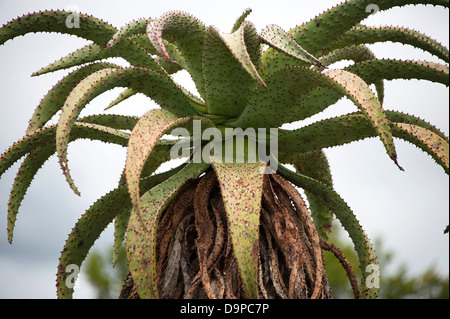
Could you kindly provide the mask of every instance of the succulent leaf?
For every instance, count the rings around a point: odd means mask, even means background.
[[[289,34],[276,25],[269,25],[263,30],[260,35],[263,41],[270,46],[295,58],[310,64],[318,66],[322,66],[321,62],[311,54],[304,49],[296,42],[292,38]]]
[[[257,284],[259,245],[259,233],[262,187],[263,184],[264,170],[267,164],[259,162],[255,163],[223,163],[212,159],[212,165],[216,172],[219,182],[227,216],[234,253],[238,263],[239,271],[246,292],[249,298],[255,299],[258,295],[257,290]]]
[[[325,153],[322,149],[315,151],[297,154],[298,153],[283,153],[279,154],[279,159],[282,164],[292,164],[298,173],[310,177],[323,183],[333,189],[333,183],[329,163]],[[309,204],[309,208],[315,224],[321,237],[325,239],[328,237],[328,231],[330,231],[333,219],[333,212],[326,204],[321,197],[309,191],[305,191]]]
[[[388,121],[382,108],[378,100],[368,85],[363,80],[353,73],[341,70],[329,70],[325,74],[334,80],[344,89],[344,93],[363,112],[370,121],[377,132],[383,143],[388,154],[398,167],[402,170],[397,161],[397,156],[392,135],[390,129]]]
[[[57,151],[61,166],[69,184],[76,194],[80,194],[74,184],[67,166],[67,142],[73,124],[83,108],[94,98],[100,94],[110,89],[118,86],[131,87],[149,96],[161,106],[170,110],[179,115],[192,115],[196,113],[191,106],[191,100],[172,80],[169,76],[146,69],[134,68],[120,69],[108,68],[96,72],[83,79],[72,91],[68,97],[63,107],[58,124],[57,135]]]
[[[362,275],[361,290],[366,298],[376,298],[378,291],[376,287],[370,288],[365,284],[366,276],[365,270],[368,265],[378,265],[377,257],[370,241],[351,209],[333,189],[318,181],[302,174],[295,173],[280,165],[279,168],[279,174],[297,186],[320,196],[323,200],[334,213],[350,236],[355,246],[355,249],[358,255]]]
[[[50,10],[31,13],[17,18],[4,25],[0,29],[0,45],[13,38],[33,32],[56,32],[64,34],[70,34],[78,36],[102,45],[106,45],[107,41],[117,32],[116,28],[109,24],[101,20],[89,15],[67,11],[54,11]],[[79,27],[73,28],[67,27],[66,21],[72,14],[76,14],[79,18]]]
[[[236,21],[232,28],[231,33],[233,33],[239,29],[244,21],[249,16],[253,9],[247,8],[243,13]]]
[[[202,60],[205,26],[199,20],[192,16],[182,12],[174,11],[163,15],[160,19],[148,21],[147,30],[147,35],[150,41],[158,52],[163,57],[168,61],[174,61],[170,55],[162,39],[164,39],[171,43],[175,44],[184,60],[186,64],[186,68],[190,73],[198,91],[203,98],[205,89],[203,81]]]
[[[343,48],[334,50],[327,55],[321,58],[321,62],[326,66],[328,66],[336,62],[343,60],[351,60],[356,63],[364,61],[376,59],[374,54],[367,46],[363,45],[351,45]],[[384,96],[384,83],[382,79],[378,79],[380,80],[375,81],[375,86],[377,93],[377,97],[381,105],[383,104]]]
[[[96,63],[94,64],[90,64],[75,70],[67,75],[56,84],[44,97],[40,102],[30,120],[27,130],[27,134],[31,134],[38,129],[42,128],[63,106],[66,99],[70,93],[78,84],[82,79],[100,70],[110,68],[119,68],[119,66],[111,63]]]
[[[69,288],[66,284],[66,280],[69,273],[66,272],[66,267],[71,264],[81,266],[94,242],[112,221],[117,216],[131,210],[131,202],[126,185],[115,189],[102,197],[93,204],[83,215],[78,221],[67,239],[59,261],[57,276],[57,293],[59,298],[71,298],[73,293],[73,288]],[[177,172],[178,168],[146,178],[142,180],[142,188],[146,191],[159,184]]]
[[[355,141],[377,136],[375,131],[366,118],[359,112],[350,114],[330,119],[323,120],[297,130],[287,132],[279,137],[279,148],[280,152],[296,152],[301,153],[341,145]],[[404,114],[402,122],[390,124],[393,136],[399,138],[406,140],[417,146],[430,155],[444,170],[448,175],[448,151],[445,153],[448,148],[448,138],[444,138],[442,132],[434,133],[437,129],[425,122],[412,116]],[[398,119],[401,113],[395,111],[393,119]],[[392,113],[386,112],[388,120]],[[410,127],[406,126],[402,124],[410,125]],[[404,123],[410,122],[415,124]]]
[[[143,19],[134,20],[128,23],[117,31],[113,36],[108,42],[107,44],[107,48],[109,49],[113,47],[119,42],[127,38],[140,34],[145,34],[148,22],[152,19],[145,18],[141,18]]]
[[[339,38],[374,12],[366,9],[375,4],[380,11],[387,10],[394,7],[412,4],[426,4],[449,7],[449,0],[379,0],[374,2],[373,0],[350,0],[334,7],[317,16],[306,23],[291,30],[290,31],[294,39],[304,47],[310,53],[315,54],[327,47],[328,44]],[[341,17],[345,15],[344,19]]]
[[[141,216],[142,211],[140,207],[139,181],[143,167],[151,153],[157,142],[167,131],[186,123],[194,118],[192,117],[179,118],[173,114],[165,110],[156,109],[148,112],[140,119],[134,128],[131,135],[128,146],[128,150],[125,169],[127,182],[132,202],[137,214]],[[206,122],[209,126],[215,125],[205,118],[195,117]]]
[[[445,65],[433,62],[408,60],[404,61],[391,59],[381,59],[377,60],[373,60],[360,62],[347,67],[344,70],[354,73],[361,77],[368,84],[374,83],[380,79],[390,80],[397,79],[420,79],[443,84],[447,86],[449,85],[449,68]]]
[[[404,44],[408,44],[421,49],[434,55],[448,63],[449,61],[449,50],[437,41],[422,33],[407,28],[387,26],[375,27],[371,27],[362,25],[358,25],[346,32],[342,37],[327,48],[323,52],[329,52],[349,46],[364,44],[370,44],[390,41]]]
[[[105,111],[113,107],[131,97],[137,94],[138,92],[132,88],[127,88],[119,94],[117,98],[112,101],[104,110]]]
[[[233,33],[228,35],[222,34],[213,27],[206,28],[205,41],[203,55],[203,73],[205,84],[205,100],[208,106],[208,113],[218,115],[222,115],[230,117],[236,117],[242,110],[246,103],[246,98],[258,83],[264,88],[266,86],[257,71],[259,51],[259,40],[254,26],[249,23],[244,22],[238,30]],[[217,72],[220,68],[221,72]]]
[[[10,194],[8,205],[8,223],[7,227],[8,233],[8,241],[12,244],[13,234],[17,214],[21,203],[33,179],[37,172],[50,156],[55,153],[55,144],[47,144],[49,145],[31,151],[26,157],[22,163],[16,175]]]
[[[79,49],[44,67],[37,71],[32,74],[32,76],[39,76],[48,73],[60,70],[65,69],[84,64],[102,60],[108,58],[112,57],[111,51],[107,51],[100,45],[96,43],[91,43]]]
[[[420,148],[434,158],[438,164],[442,166],[446,173],[449,174],[449,145],[448,141],[431,131],[425,128],[416,125],[403,123],[395,123],[393,128],[396,132],[396,136],[403,139],[408,141]]]
[[[128,225],[126,246],[130,272],[137,287],[140,298],[159,298],[157,287],[158,279],[158,275],[156,271],[156,234],[158,226],[158,221],[161,213],[171,200],[188,180],[197,177],[209,167],[209,164],[203,163],[190,163],[180,171],[148,191],[140,199],[139,206],[142,210],[142,216],[134,209],[131,214]]]

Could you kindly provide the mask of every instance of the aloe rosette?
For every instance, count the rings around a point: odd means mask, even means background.
[[[24,157],[11,191],[8,206],[8,240],[12,242],[14,225],[21,201],[35,174],[50,156],[56,152],[64,175],[75,193],[80,194],[71,176],[67,156],[68,143],[83,138],[121,145],[128,148],[125,169],[118,187],[95,202],[80,219],[69,236],[62,252],[57,274],[57,293],[60,298],[72,297],[73,289],[65,285],[67,264],[81,265],[93,243],[111,222],[115,223],[115,247],[117,252],[126,237],[127,257],[131,276],[140,298],[159,298],[161,266],[158,260],[158,228],[166,210],[190,183],[212,169],[219,183],[231,244],[244,297],[256,298],[265,294],[259,283],[261,261],[259,248],[261,221],[266,215],[261,202],[283,200],[284,193],[273,192],[278,196],[265,195],[268,162],[247,160],[254,151],[244,137],[244,163],[227,162],[213,156],[196,161],[193,152],[186,163],[162,173],[154,173],[158,167],[171,159],[171,148],[183,141],[188,152],[193,151],[193,143],[206,144],[181,135],[175,140],[164,137],[180,127],[192,133],[194,124],[200,122],[202,130],[215,127],[222,133],[229,129],[245,129],[278,128],[278,155],[270,157],[270,164],[276,164],[276,173],[272,178],[296,204],[296,197],[285,181],[304,190],[309,203],[310,215],[302,215],[302,221],[309,230],[316,263],[320,263],[320,246],[324,247],[330,223],[336,217],[351,237],[363,271],[359,290],[362,297],[375,298],[379,289],[366,284],[366,268],[377,264],[377,257],[370,241],[352,210],[333,189],[332,177],[324,149],[372,137],[378,137],[392,161],[400,168],[393,138],[405,139],[430,155],[448,174],[449,162],[449,138],[432,125],[412,115],[390,110],[384,104],[383,81],[397,79],[423,79],[449,86],[448,49],[426,35],[406,28],[392,27],[371,27],[359,24],[371,14],[365,8],[374,3],[382,10],[412,4],[429,4],[448,8],[449,0],[350,0],[326,11],[308,22],[286,31],[275,25],[269,25],[260,32],[247,19],[251,9],[238,18],[230,33],[224,33],[184,12],[171,11],[156,19],[134,20],[120,29],[89,15],[79,13],[79,28],[66,28],[66,19],[73,12],[45,11],[28,14],[7,23],[0,30],[0,44],[30,32],[56,32],[76,35],[92,42],[33,74],[39,75],[77,66],[44,96],[30,120],[26,135],[10,147],[0,158],[0,176],[11,166]],[[102,114],[85,117],[79,116],[84,107],[97,96],[116,87],[123,87],[124,91],[107,107],[111,107],[138,93],[148,96],[160,106],[141,117]],[[367,45],[387,41],[409,44],[442,59],[442,63],[409,60],[377,59]],[[306,119],[328,108],[345,96],[359,108],[357,112],[319,121],[295,130],[282,130],[283,124]],[[193,94],[174,82],[171,75],[181,70],[189,72],[199,94]],[[322,271],[317,269],[315,286],[307,297],[321,297]],[[207,251],[201,239],[212,235],[199,230],[199,257],[201,265]],[[131,65],[127,68],[103,60],[112,57],[122,57]],[[355,63],[342,69],[328,69],[329,65],[344,59]],[[280,297],[286,297],[281,284],[274,288]],[[58,124],[47,124],[55,114],[59,114]],[[223,145],[230,142],[223,134]],[[206,288],[209,281],[202,278]],[[375,85],[376,93],[369,87]]]

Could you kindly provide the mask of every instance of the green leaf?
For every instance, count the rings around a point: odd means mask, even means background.
[[[332,210],[350,236],[354,244],[359,260],[362,276],[361,286],[362,296],[366,298],[376,298],[378,291],[377,287],[370,288],[366,283],[367,275],[366,270],[368,266],[373,265],[378,266],[377,257],[370,241],[353,212],[349,207],[335,191],[326,185],[316,180],[301,174],[295,173],[280,165],[278,167],[278,173],[285,178],[297,186],[321,197],[324,203],[326,203],[329,209]]]
[[[70,93],[78,84],[81,80],[94,73],[100,70],[110,68],[120,68],[120,66],[110,63],[97,63],[93,64],[90,64],[80,68],[70,73],[64,77],[55,85],[52,88],[42,99],[36,109],[29,122],[27,130],[27,134],[31,134],[38,129],[42,128],[62,107],[66,99]]]
[[[249,96],[247,104],[237,119],[229,123],[229,126],[247,128],[247,127],[262,128],[270,128],[279,127],[285,123],[294,121],[303,117],[304,109],[298,107],[303,95],[313,88],[321,84],[321,79],[330,79],[318,72],[304,67],[293,67],[280,70],[276,72],[265,80],[268,90],[261,87],[256,88]]]
[[[31,135],[27,135],[16,142],[0,156],[0,176],[2,176],[5,171],[24,156],[38,148],[51,144],[55,145],[55,139],[56,125],[52,125],[38,130]],[[80,138],[95,140],[127,146],[129,134],[100,125],[88,123],[75,122],[72,133],[70,137],[70,141]]]
[[[77,265],[79,268],[86,258],[89,251],[95,241],[111,222],[118,216],[131,209],[131,201],[126,186],[115,189],[102,197],[93,204],[83,215],[78,221],[67,239],[59,261],[57,276],[57,292],[58,298],[71,298],[74,290],[65,283],[71,273],[66,271],[67,265]],[[164,181],[178,171],[178,168],[173,170],[160,174],[149,177],[142,181],[143,189],[147,190],[155,186]]]
[[[295,40],[303,46],[310,53],[315,54],[324,49],[333,41],[338,39],[353,27],[360,23],[363,20],[373,14],[373,5],[376,5],[376,9],[383,11],[394,7],[412,4],[428,4],[447,7],[449,6],[449,0],[379,0],[375,2],[372,0],[349,0],[328,10],[312,19],[308,22],[289,31]],[[341,18],[345,15],[345,19]]]
[[[33,73],[33,76],[36,76],[55,71],[69,68],[92,62],[99,61],[109,58],[116,57],[120,57],[129,62],[132,66],[149,68],[157,72],[163,72],[161,67],[171,72],[168,73],[174,73],[175,67],[169,67],[158,57],[153,60],[152,55],[157,53],[151,46],[145,34],[128,39],[122,39],[114,47],[110,49],[102,45],[95,43],[89,44],[71,53]]]
[[[150,41],[158,52],[160,56],[164,57],[168,61],[173,61],[164,43],[163,39],[175,45],[179,51],[185,62],[186,68],[190,73],[198,91],[203,98],[205,90],[204,86],[202,60],[204,36],[205,32],[205,27],[202,22],[190,15],[183,12],[174,11],[164,14],[160,19],[148,21],[147,30],[147,35]]]
[[[215,125],[205,118],[197,117],[192,117],[179,118],[173,114],[165,110],[156,109],[148,112],[140,119],[134,128],[131,135],[128,146],[128,150],[125,169],[128,186],[132,201],[137,214],[140,216],[142,211],[140,207],[139,181],[143,167],[148,157],[152,152],[158,140],[168,131],[183,124],[187,123],[195,118],[203,121],[209,126]]]
[[[23,161],[18,171],[12,187],[10,193],[8,205],[8,223],[7,227],[8,233],[8,239],[9,243],[12,243],[13,237],[13,233],[17,214],[26,192],[35,176],[37,172],[48,159],[51,155],[55,153],[55,144],[48,144],[48,145],[30,152]]]
[[[73,124],[83,108],[93,99],[100,94],[112,88],[120,86],[125,87],[131,87],[149,96],[162,107],[174,112],[179,115],[193,115],[197,113],[192,109],[190,98],[184,94],[182,90],[174,83],[168,75],[164,75],[150,70],[137,68],[117,69],[110,68],[98,71],[90,75],[81,81],[72,91],[68,97],[64,106],[58,124],[57,135],[57,151],[59,160],[64,173],[69,184],[76,194],[80,194],[74,184],[67,166],[67,144]],[[134,83],[138,83],[136,88]]]
[[[56,32],[64,34],[70,34],[78,36],[102,45],[106,45],[107,41],[116,33],[117,29],[111,25],[103,21],[92,16],[80,13],[67,11],[44,11],[27,14],[17,18],[4,25],[0,30],[0,45],[13,38],[33,32]],[[67,21],[72,21],[72,18],[79,19],[76,27],[68,27]]]
[[[449,50],[437,41],[422,33],[406,28],[390,26],[372,27],[362,25],[358,25],[348,31],[338,40],[329,46],[324,52],[329,52],[349,46],[364,44],[371,44],[381,42],[396,42],[411,45],[430,53],[447,62],[449,62]]]
[[[449,85],[449,70],[448,66],[434,62],[407,60],[405,61],[389,59],[381,59],[377,60],[373,60],[356,63],[353,65],[346,67],[345,70],[356,74],[362,78],[366,83],[370,84],[380,79],[392,80],[395,79],[419,79],[426,80],[443,84],[447,86]]]
[[[254,299],[258,298],[257,281],[259,253],[259,222],[264,171],[267,163],[224,163],[212,160],[212,164],[216,172],[219,182],[227,216],[231,239],[235,256],[238,263],[239,272],[248,298]]]
[[[356,63],[376,59],[376,57],[372,51],[368,47],[364,45],[351,45],[341,49],[337,49],[322,58],[321,57],[321,61],[326,67],[336,62],[343,60],[351,60]],[[384,96],[384,83],[382,79],[374,81],[378,99],[380,102],[380,104],[383,104]]]
[[[352,73],[341,70],[328,70],[325,74],[335,81],[343,88],[343,92],[366,116],[370,121],[377,132],[384,145],[387,152],[390,157],[401,170],[403,170],[397,162],[397,156],[392,135],[387,118],[378,100],[368,85],[359,77]]]
[[[147,18],[142,18],[140,19],[134,20],[128,23],[115,33],[112,38],[108,41],[107,46],[108,50],[109,49],[113,47],[119,42],[126,39],[127,38],[140,34],[145,34],[148,22],[152,20]]]
[[[306,115],[310,116],[310,111],[302,106],[304,94],[316,87],[322,87],[329,88],[348,97],[367,117],[373,123],[373,127],[377,130],[389,156],[398,166],[393,140],[388,123],[380,104],[370,88],[364,81],[354,74],[343,70],[332,70],[322,73],[303,67],[292,67],[278,71],[271,76],[266,81],[269,91],[255,90],[249,99],[247,106],[237,120],[229,123],[229,125],[237,127],[278,127],[288,122],[304,119]]]
[[[158,281],[158,275],[156,272],[156,236],[158,225],[159,216],[182,187],[190,179],[196,178],[208,168],[209,164],[203,163],[189,163],[185,168],[148,191],[140,199],[139,206],[142,210],[142,216],[134,209],[131,214],[128,225],[127,236],[127,256],[130,270],[133,280],[137,287],[140,299],[155,298],[159,298],[157,287]]]
[[[363,20],[373,13],[374,8],[379,9],[381,11],[400,6],[411,4],[429,4],[439,6],[449,7],[449,0],[379,0],[375,2],[372,0],[349,0],[326,11],[307,22],[292,29],[288,32],[297,43],[314,56],[318,56],[329,53],[331,43],[338,41],[347,32],[357,25]],[[263,53],[263,69],[262,74],[269,75],[285,67],[299,65],[298,60],[282,52],[270,48]]]
[[[120,93],[118,97],[109,104],[104,110],[105,111],[113,107],[127,99],[137,94],[138,92],[132,88],[127,88],[121,93]]]
[[[279,152],[302,153],[341,145],[371,137],[377,136],[375,131],[370,123],[365,116],[360,113],[354,113],[320,121],[297,130],[284,132],[279,138]],[[447,174],[449,170],[448,163],[448,140],[442,132],[436,133],[437,129],[422,120],[418,119],[406,114],[401,115],[399,112],[385,112],[389,119],[394,113],[393,120],[397,120],[400,116],[404,119],[398,123],[390,123],[393,136],[408,141],[417,146],[432,157],[443,169]],[[411,125],[411,131],[401,125],[396,125],[400,123]],[[422,127],[418,133],[414,131],[413,127]]]
[[[360,77],[368,84],[379,83],[383,80],[404,79],[423,79],[448,85],[448,67],[444,65],[430,62],[418,61],[403,61],[384,59],[382,60],[373,60],[356,63],[348,67],[344,68],[344,70],[354,73]],[[302,116],[294,119],[301,120],[321,112],[344,96],[344,93],[325,87],[319,87],[303,96],[297,103],[297,108],[302,110]]]
[[[328,160],[323,150],[309,152],[297,154],[298,153],[279,153],[279,162],[287,164],[292,164],[298,173],[310,177],[323,183],[332,189],[333,187],[332,177]],[[333,219],[333,212],[323,201],[321,197],[308,191],[304,191],[307,197],[310,211],[319,234],[322,238],[326,239],[328,236],[327,232],[330,231]]]
[[[304,49],[287,33],[278,26],[276,25],[270,25],[262,30],[260,35],[262,39],[265,43],[278,50],[290,56],[312,65],[322,66],[321,62],[311,54]]]
[[[56,151],[55,137],[56,125],[39,131],[25,138],[17,143],[6,152],[0,159],[0,165],[2,168],[0,175],[11,165],[25,155],[27,156],[22,163],[18,171],[11,190],[8,205],[8,241],[12,242],[15,223],[17,214],[22,201],[31,183],[38,171],[42,166]],[[112,128],[92,123],[87,123],[90,121],[111,124],[111,121],[104,118],[105,116],[97,116],[93,117],[84,118],[84,123],[76,122],[70,142],[80,138],[88,138],[92,140],[100,140],[114,143],[125,146],[128,140],[128,134]],[[120,122],[120,117],[116,117],[114,122]],[[117,124],[120,128],[124,125]],[[99,121],[100,117],[104,120]],[[167,147],[164,151],[168,152]]]
[[[259,40],[254,26],[245,21],[238,30],[231,34],[222,34],[213,27],[208,27],[206,31],[203,55],[203,72],[205,84],[205,98],[208,108],[207,110],[209,114],[222,115],[230,117],[236,117],[242,110],[246,103],[246,98],[258,83],[264,88],[267,87],[257,72],[259,52]]]
[[[84,64],[93,62],[98,61],[109,58],[113,56],[112,51],[105,50],[105,48],[100,45],[96,43],[91,43],[86,45],[50,64],[33,73],[32,76],[39,76],[44,74],[77,66]]]
[[[403,123],[394,123],[393,129],[396,133],[395,135],[398,137],[408,141],[420,148],[434,158],[437,163],[442,166],[447,174],[449,173],[449,146],[448,139],[446,140],[439,136],[433,132],[425,128],[416,125]]]
[[[252,9],[248,8],[243,12],[243,13],[236,21],[232,28],[231,33],[233,33],[238,30],[241,26],[242,24],[248,16],[252,11]]]

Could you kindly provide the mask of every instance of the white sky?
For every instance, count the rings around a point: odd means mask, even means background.
[[[419,273],[434,264],[441,274],[449,275],[449,238],[442,233],[449,220],[449,178],[429,156],[410,144],[396,140],[400,165],[406,169],[401,173],[386,154],[380,141],[375,138],[327,150],[334,179],[335,188],[353,210],[371,239],[382,237],[384,249],[394,251],[396,264],[406,264],[412,273]],[[69,163],[73,177],[82,195],[78,197],[70,190],[54,156],[40,170],[19,211],[13,244],[7,244],[6,216],[9,191],[19,165],[10,168],[0,181],[0,298],[55,298],[55,275],[59,257],[67,236],[83,212],[97,199],[115,187],[124,164],[126,152],[124,148],[99,142],[79,141],[69,145]],[[214,25],[224,32],[230,30],[236,18],[248,7],[254,9],[248,19],[260,30],[269,24],[277,24],[286,30],[309,19],[341,1],[336,0],[306,1],[281,0],[275,1],[197,1],[168,0],[164,1],[120,1],[0,0],[0,25],[26,13],[39,10],[76,8],[119,27],[134,19],[145,17],[156,18],[169,10],[182,10],[190,13],[209,25]],[[62,71],[35,78],[30,77],[31,73],[84,45],[88,42],[73,36],[54,34],[32,34],[12,40],[0,47],[0,154],[15,141],[23,136],[29,119],[44,94],[68,72]],[[399,81],[386,82],[385,108],[415,114],[437,126],[449,136],[449,93],[445,86],[424,81]],[[397,25],[409,27],[427,34],[449,47],[449,12],[441,8],[416,6],[395,9],[380,13],[369,20],[370,24]],[[378,58],[423,59],[441,62],[430,55],[403,45],[386,44],[371,46]],[[136,96],[113,109],[108,113],[133,114],[140,115],[154,106],[148,98]],[[89,105],[82,115],[97,114],[122,90],[118,89],[104,94]],[[348,100],[342,100],[322,114],[320,118],[353,112],[355,108]],[[82,279],[75,294],[76,298],[93,298],[92,290]],[[102,249],[113,243],[111,226],[96,243],[95,248]],[[192,89],[186,77],[178,75],[179,82]]]

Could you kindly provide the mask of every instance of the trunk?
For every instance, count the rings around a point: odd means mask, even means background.
[[[217,298],[221,299],[246,298],[241,286],[239,273],[228,230],[226,214],[218,182],[214,170],[210,169],[202,176],[188,183],[163,213],[158,227],[157,266],[159,277],[159,293],[161,298]],[[260,218],[259,251],[259,273],[258,277],[259,297],[264,299],[273,298],[331,298],[331,292],[323,262],[321,249],[326,247],[318,236],[306,206],[296,189],[289,183],[277,175],[265,175]],[[137,290],[129,274],[124,283],[120,298],[139,298]]]

